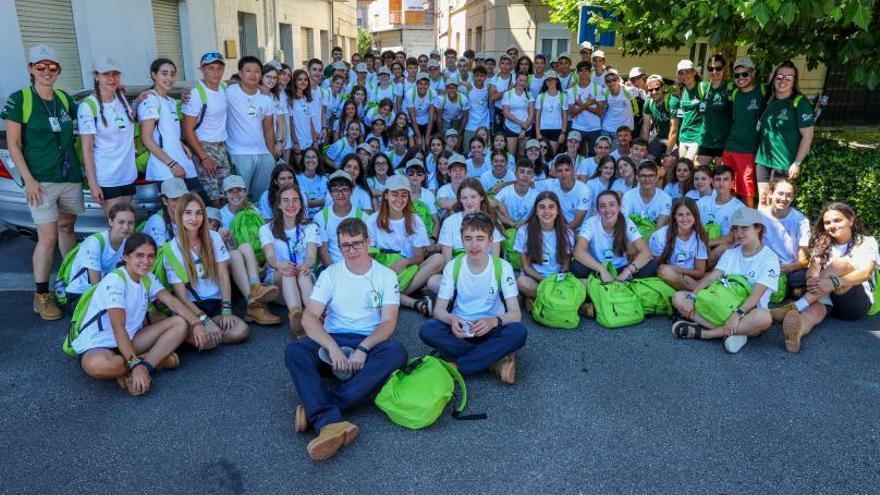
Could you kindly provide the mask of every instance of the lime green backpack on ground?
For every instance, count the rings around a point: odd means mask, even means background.
[[[88,268],[82,267],[76,273],[72,273],[72,269],[74,261],[81,247],[81,243],[78,244],[65,255],[59,269],[54,286],[54,290],[57,302],[61,305],[66,305],[68,301],[67,296],[66,289],[72,281],[82,276],[88,277]],[[99,232],[91,235],[97,238],[102,254],[105,248],[107,240],[101,232]]]
[[[786,299],[788,287],[788,281],[787,274],[780,274],[778,281],[778,285],[776,290],[771,296],[769,302],[775,304],[781,303]]]
[[[538,323],[547,327],[563,329],[576,329],[580,321],[579,310],[586,298],[587,290],[583,283],[571,273],[560,273],[545,277],[539,284],[537,288],[537,295],[532,310],[533,319]]]
[[[398,261],[405,258],[397,251],[370,247],[368,251],[371,256],[378,262],[384,266],[389,267]],[[397,275],[398,279],[398,287],[400,292],[405,291],[409,286],[419,270],[419,265],[410,265]]]
[[[671,300],[675,293],[675,289],[670,286],[664,281],[657,277],[647,277],[647,278],[631,280],[628,284],[630,288],[638,298],[646,315],[656,315],[671,316],[673,313],[673,308]]]
[[[656,225],[655,222],[650,220],[650,219],[637,214],[631,214],[629,218],[634,222],[637,228],[643,239],[647,242],[647,241],[656,229]]]
[[[259,229],[263,226],[265,222],[261,215],[254,208],[247,208],[235,213],[230,227],[230,231],[237,245],[250,244],[256,257],[257,262],[262,265],[265,261],[265,256],[262,250],[261,243],[259,237]]]
[[[875,270],[875,272],[871,284],[872,290],[874,297],[874,302],[868,310],[867,314],[872,316],[877,315],[880,311],[880,268]]]
[[[461,416],[467,405],[467,389],[463,378],[456,368],[447,362],[432,356],[425,356],[411,359],[406,365],[392,374],[376,396],[375,403],[388,417],[394,423],[410,429],[421,429],[434,424],[441,415],[454,394],[455,384],[459,385],[461,396],[458,406],[453,409],[453,417],[460,419],[485,419],[485,415]]]
[[[735,275],[723,276],[713,282],[707,287],[696,293],[695,312],[715,327],[721,327],[730,316],[751,294],[752,288],[747,279],[741,275]]]
[[[603,283],[598,275],[592,274],[588,280],[588,293],[594,308],[597,323],[608,329],[620,328],[637,324],[645,320],[645,314],[641,303],[639,299],[626,283],[615,280],[609,283]],[[608,267],[612,274],[616,276],[616,270],[610,263]]]
[[[518,230],[514,228],[505,229],[505,240],[502,242],[501,247],[502,257],[510,263],[515,272],[522,269],[521,254],[514,250],[514,243],[517,231]]]
[[[433,217],[426,203],[416,198],[412,203],[414,213],[422,220],[429,237],[431,236],[434,228],[434,224]]]

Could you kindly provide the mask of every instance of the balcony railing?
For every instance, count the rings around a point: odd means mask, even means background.
[[[421,26],[433,26],[434,20],[434,15],[432,11],[416,10],[411,10],[407,11],[389,11],[389,24],[394,25]]]

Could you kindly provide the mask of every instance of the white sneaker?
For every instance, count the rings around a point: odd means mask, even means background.
[[[747,335],[734,335],[726,338],[724,342],[725,349],[730,353],[736,353],[744,347],[748,340]]]

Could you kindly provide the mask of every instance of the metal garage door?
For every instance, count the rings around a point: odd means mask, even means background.
[[[182,80],[186,79],[185,68],[183,64],[183,52],[181,38],[181,32],[178,0],[152,0],[153,17],[158,56],[170,59],[177,65],[178,79]]]
[[[61,61],[62,69],[57,85],[66,90],[77,90],[83,88],[83,82],[70,0],[16,0],[16,9],[19,21],[24,49],[26,58],[29,50],[32,46],[43,43],[53,46],[56,50]]]

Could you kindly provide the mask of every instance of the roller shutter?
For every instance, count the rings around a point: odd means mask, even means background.
[[[25,57],[32,46],[39,44],[48,44],[56,49],[61,63],[62,71],[56,86],[69,91],[75,91],[83,88],[83,82],[78,48],[76,38],[73,15],[70,0],[15,0],[16,8],[23,42]]]
[[[163,57],[172,60],[177,67],[179,79],[185,79],[179,10],[178,0],[152,0],[154,28],[156,38],[157,52],[158,57]]]

